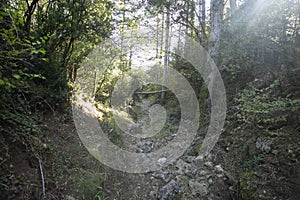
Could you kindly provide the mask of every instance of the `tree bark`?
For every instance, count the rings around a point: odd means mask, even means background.
[[[224,0],[211,0],[211,18],[210,27],[211,27],[209,39],[209,47],[208,51],[211,57],[215,59],[217,59],[219,54],[220,43],[222,28],[223,20]]]
[[[231,30],[234,31],[236,24],[236,20],[234,16],[235,13],[237,8],[236,0],[230,0],[230,18],[231,26]]]
[[[185,24],[187,24],[186,28],[185,29],[185,39],[186,37],[185,41],[187,40],[189,32],[189,28],[188,24],[190,24],[190,20],[189,22],[190,18],[189,20],[190,14],[189,16],[190,8],[189,1],[186,2],[185,10],[186,14],[185,19]],[[184,51],[185,52],[189,49],[188,45],[187,47],[185,42]]]
[[[300,10],[299,8],[297,15],[298,13],[298,23],[295,24],[295,28],[296,32],[295,30],[296,33],[294,47],[296,56],[295,54],[295,56],[296,62],[298,67],[300,63]],[[300,8],[300,3],[299,1],[298,6]]]
[[[30,3],[32,4],[29,4],[28,0],[26,0],[27,8],[27,10],[25,14],[25,21],[24,28],[25,26],[25,31],[29,33],[30,31],[31,22],[32,16],[34,13],[36,6],[39,1],[40,0],[34,0]]]
[[[169,60],[169,43],[170,21],[170,7],[168,4],[167,8],[166,19],[166,23],[165,32],[166,30],[165,37],[165,46],[164,63],[163,81],[164,83],[165,81],[168,68]],[[165,100],[165,96],[166,92],[165,91],[161,93],[161,103],[164,104]],[[162,90],[166,90],[166,89],[163,85]]]
[[[200,23],[202,31],[202,37],[204,38],[206,35],[205,31],[206,25],[206,7],[205,7],[206,5],[205,0],[201,0],[201,19]]]
[[[230,0],[230,10],[231,18],[235,12],[237,7],[236,0]]]

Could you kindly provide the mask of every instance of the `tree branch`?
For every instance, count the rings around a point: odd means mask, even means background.
[[[157,91],[143,92],[135,92],[135,94],[139,94],[144,95],[153,94],[166,92],[169,90],[157,90]]]

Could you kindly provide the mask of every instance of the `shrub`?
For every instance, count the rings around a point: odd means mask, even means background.
[[[253,87],[248,89],[244,89],[238,96],[235,100],[238,104],[237,109],[238,111],[237,116],[241,121],[251,125],[257,125],[257,127],[271,129],[278,128],[286,124],[291,117],[291,116],[295,116],[299,121],[300,99],[294,99],[279,97],[274,94],[274,92],[279,85],[279,81],[275,81],[270,86],[262,89],[257,89]]]

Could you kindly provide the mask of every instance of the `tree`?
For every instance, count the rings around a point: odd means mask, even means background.
[[[210,26],[209,45],[208,51],[211,57],[217,59],[219,55],[219,52],[221,37],[222,30],[223,20],[224,0],[211,0],[211,12],[210,17],[211,15]]]
[[[46,110],[50,110],[54,112],[55,108],[64,108],[69,99],[69,88],[68,81],[71,77],[75,78],[76,69],[84,57],[95,45],[110,34],[112,29],[112,12],[113,4],[110,0],[105,1],[95,0],[93,2],[85,0],[52,1],[44,0],[28,0],[19,2],[7,1],[2,1],[0,5],[0,38],[2,42],[0,45],[0,86],[1,92],[0,97],[0,120],[1,124],[0,131],[4,131],[8,134],[8,138],[12,137],[20,139],[34,133],[37,127],[35,119],[31,116]],[[27,140],[23,138],[25,143]]]
[[[163,81],[165,81],[168,69],[169,61],[169,56],[170,34],[170,6],[171,5],[167,4],[166,9],[166,14],[165,31],[165,46],[164,51],[165,49],[164,58],[164,66]],[[165,101],[165,91],[166,89],[163,85],[162,89],[161,98],[161,103],[164,103]]]
[[[237,8],[237,4],[236,0],[230,0],[230,15],[232,18]]]

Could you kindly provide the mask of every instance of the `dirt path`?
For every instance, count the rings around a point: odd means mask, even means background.
[[[110,169],[108,173],[109,174],[108,178],[103,187],[105,199],[113,200],[114,199],[125,200],[130,199],[134,200],[145,199],[149,199],[149,194],[152,189],[152,181],[150,173],[144,174],[138,174],[128,173],[111,169]],[[123,145],[121,146],[125,146],[126,150],[137,153],[141,153],[146,149],[140,149],[143,148],[141,144],[144,144],[142,138],[134,137],[138,132],[142,131],[142,127],[149,119],[149,112],[147,112],[150,107],[150,102],[145,101],[138,105],[142,116],[139,116],[137,121],[131,124],[129,132],[121,134],[121,138]],[[150,150],[147,151],[150,152]]]

